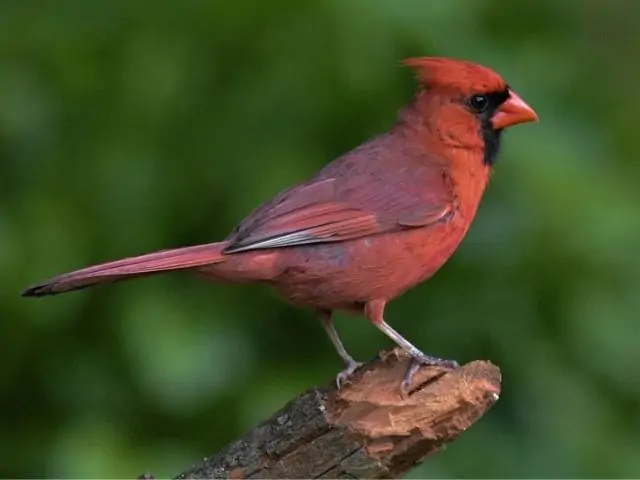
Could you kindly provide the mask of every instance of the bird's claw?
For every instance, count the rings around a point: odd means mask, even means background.
[[[423,366],[439,366],[451,369],[455,369],[459,367],[459,365],[457,361],[430,356],[420,352],[416,354],[412,354],[413,363],[416,363]]]
[[[451,369],[455,369],[459,367],[458,361],[453,360],[443,359],[426,355],[422,353],[412,355],[412,360],[400,385],[400,394],[403,399],[407,398],[411,384],[412,379],[414,375],[419,369],[422,366],[439,366]]]
[[[347,381],[360,366],[362,366],[363,363],[352,360],[346,363],[346,368],[339,372],[336,378],[336,384],[338,389],[341,389],[342,385]]]

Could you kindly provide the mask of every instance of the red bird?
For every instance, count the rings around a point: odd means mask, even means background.
[[[537,114],[494,71],[474,63],[446,58],[423,57],[404,60],[404,64],[415,70],[420,88],[413,100],[402,109],[395,124],[390,130],[371,139],[328,164],[310,180],[284,191],[254,211],[238,225],[224,241],[157,252],[101,264],[55,277],[25,290],[23,296],[52,295],[96,285],[177,270],[189,270],[215,281],[242,283],[257,282],[270,284],[287,302],[314,309],[346,367],[337,377],[338,385],[350,376],[359,365],[345,350],[333,325],[332,314],[335,310],[364,314],[370,322],[404,349],[420,364],[456,366],[457,362],[427,356],[385,322],[384,313],[386,304],[432,276],[452,255],[468,231],[488,182],[499,151],[501,135],[506,127],[537,120]]]

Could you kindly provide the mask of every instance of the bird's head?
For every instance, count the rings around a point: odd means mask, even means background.
[[[418,82],[422,88],[418,98],[418,109],[428,128],[439,135],[444,142],[454,146],[467,147],[479,147],[484,149],[483,163],[490,165],[494,163],[498,154],[501,133],[506,128],[519,124],[539,120],[536,112],[493,70],[472,62],[439,57],[418,57],[404,60],[404,65],[412,68],[416,73]]]

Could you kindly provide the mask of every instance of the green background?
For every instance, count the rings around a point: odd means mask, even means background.
[[[285,305],[264,287],[215,285],[184,274],[173,274],[34,301],[18,297],[23,286],[88,264],[160,249],[221,239],[253,208],[284,188],[308,177],[328,161],[390,126],[415,89],[412,73],[398,64],[406,56],[442,55],[466,58],[495,68],[538,112],[541,122],[509,129],[495,175],[471,231],[456,254],[434,278],[391,304],[386,319],[427,353],[459,360],[490,359],[501,367],[505,379],[501,400],[482,420],[445,451],[411,473],[412,477],[626,477],[640,475],[640,352],[638,336],[640,305],[640,173],[639,2],[573,0],[549,1],[390,0],[270,1],[50,1],[2,0],[0,10],[0,477],[134,477],[148,470],[159,476],[174,475],[234,439],[305,389],[330,382],[342,365],[312,313]],[[392,343],[362,318],[339,317],[337,326],[350,352],[365,360]]]

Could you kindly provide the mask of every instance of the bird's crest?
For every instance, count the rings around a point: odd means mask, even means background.
[[[411,68],[416,72],[418,83],[427,88],[446,88],[458,90],[465,94],[470,94],[478,91],[483,92],[502,91],[508,87],[500,75],[488,68],[472,62],[442,57],[415,57],[406,59],[401,63]]]

